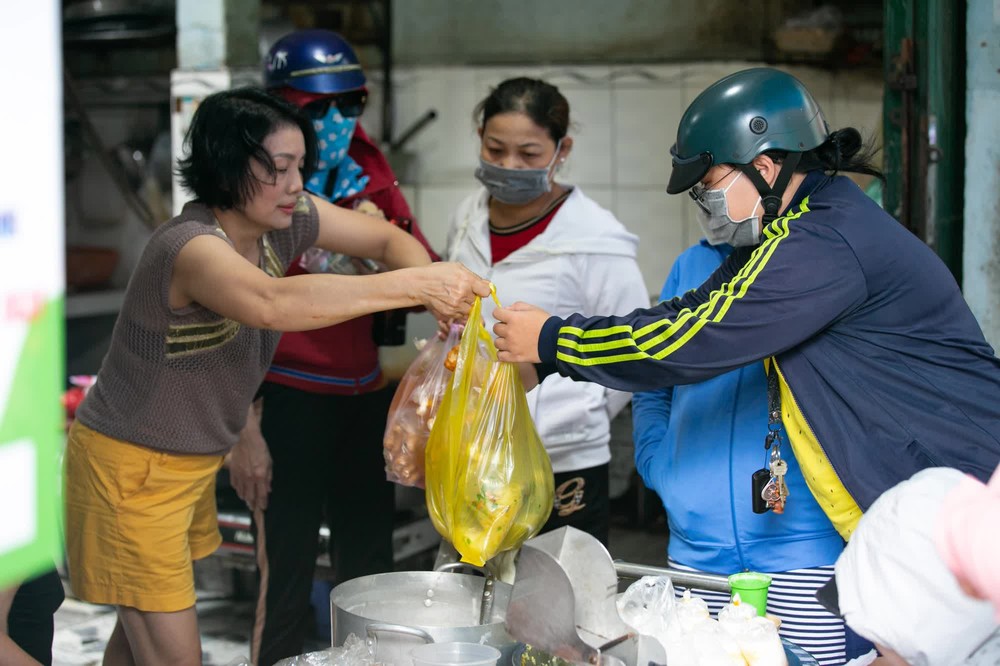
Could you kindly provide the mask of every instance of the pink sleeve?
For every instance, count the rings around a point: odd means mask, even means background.
[[[947,566],[967,591],[993,604],[998,622],[1000,622],[1000,467],[994,474],[987,486],[970,476],[966,477],[945,497],[934,534],[938,552]]]

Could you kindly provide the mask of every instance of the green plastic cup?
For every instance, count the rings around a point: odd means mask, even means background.
[[[728,576],[728,580],[733,594],[739,593],[742,602],[752,605],[757,611],[758,616],[765,616],[766,610],[768,589],[772,579],[769,575],[756,572],[742,572]]]

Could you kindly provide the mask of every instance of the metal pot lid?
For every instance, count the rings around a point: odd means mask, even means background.
[[[485,578],[473,575],[445,572],[394,572],[360,577],[342,583],[332,590],[330,596],[331,604],[342,611],[371,620],[431,628],[454,628],[479,626],[479,615]],[[488,624],[503,624],[512,586],[496,581],[494,592],[494,604]]]

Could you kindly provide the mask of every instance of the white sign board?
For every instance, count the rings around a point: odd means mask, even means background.
[[[52,567],[61,545],[59,467],[63,421],[60,400],[63,382],[64,202],[61,23],[60,4],[52,0],[29,3],[5,3],[0,6],[0,86],[6,101],[0,107],[0,141],[4,156],[0,163],[0,506],[5,514],[0,522],[0,588]]]

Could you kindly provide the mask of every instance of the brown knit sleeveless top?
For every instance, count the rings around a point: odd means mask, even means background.
[[[98,378],[75,416],[85,425],[109,437],[163,451],[186,454],[224,454],[234,445],[245,423],[248,408],[266,372],[279,340],[280,332],[247,327],[194,303],[180,311],[169,308],[169,288],[175,257],[188,241],[201,234],[216,234],[226,238],[210,209],[200,203],[187,203],[180,215],[159,227],[151,237],[131,277]],[[310,197],[301,196],[288,229],[268,232],[262,239],[261,268],[274,277],[282,277],[291,261],[314,243],[318,235],[318,213]]]

